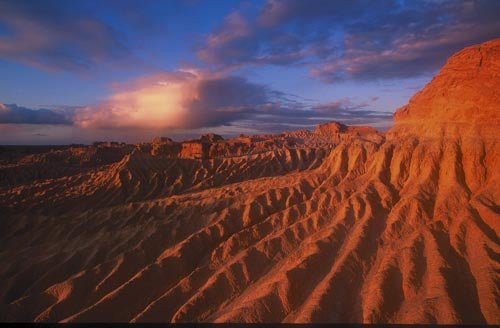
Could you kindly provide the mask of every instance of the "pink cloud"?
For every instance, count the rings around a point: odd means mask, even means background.
[[[266,103],[269,96],[267,88],[249,82],[242,78],[222,76],[196,71],[182,72],[169,72],[150,75],[126,83],[113,85],[114,93],[101,103],[94,106],[83,107],[75,111],[73,119],[74,124],[83,128],[104,127],[117,128],[130,127],[153,128],[172,128],[176,129],[205,127],[221,125],[246,116],[254,109]]]

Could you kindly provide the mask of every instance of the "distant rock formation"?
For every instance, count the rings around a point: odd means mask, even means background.
[[[225,139],[221,136],[213,133],[209,133],[209,134],[202,135],[200,139],[201,142],[216,142],[224,140]]]

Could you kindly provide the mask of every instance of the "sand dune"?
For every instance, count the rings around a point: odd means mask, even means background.
[[[0,259],[0,317],[1,321],[96,322],[298,322],[413,323],[479,323],[500,324],[500,169],[500,112],[500,39],[462,50],[451,58],[434,79],[395,114],[395,126],[384,135],[368,127],[347,127],[336,122],[320,126],[314,131],[295,131],[278,135],[248,136],[225,140],[212,135],[179,144],[163,137],[148,144],[79,146],[0,161],[0,208],[2,215]]]

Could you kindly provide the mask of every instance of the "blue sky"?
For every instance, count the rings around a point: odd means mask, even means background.
[[[60,0],[0,0],[0,144],[43,144],[88,143],[98,139],[138,142],[160,135],[181,139],[212,131],[227,135],[270,132],[312,127],[321,122],[335,120],[350,124],[366,124],[385,129],[392,124],[391,114],[432,78],[450,55],[466,46],[486,41],[500,36],[500,1],[490,0],[477,1],[319,0],[204,1]]]

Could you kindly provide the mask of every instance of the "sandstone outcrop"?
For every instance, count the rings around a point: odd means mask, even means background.
[[[124,146],[118,160],[114,155],[98,164],[91,162],[79,169],[58,174],[24,175],[26,162],[35,167],[62,152],[71,158],[93,158],[97,152],[89,147],[12,158],[1,162],[0,211],[2,219],[0,258],[0,321],[81,322],[261,322],[500,324],[499,256],[500,252],[500,162],[499,95],[500,39],[465,49],[451,58],[435,78],[395,115],[395,125],[385,136],[368,127],[350,127],[337,123],[323,124],[314,131],[304,130],[264,136],[245,136],[224,140],[214,136],[182,143],[163,140],[140,146]]]

